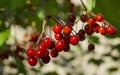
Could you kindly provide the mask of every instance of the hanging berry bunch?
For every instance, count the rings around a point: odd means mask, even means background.
[[[110,23],[105,20],[103,15],[101,14],[97,14],[97,15],[92,12],[88,12],[85,7],[83,3],[82,1],[83,7],[86,9],[82,10],[82,13],[78,21],[76,21],[76,16],[72,14],[68,16],[67,22],[66,22],[61,18],[57,16],[51,15],[46,16],[43,22],[43,26],[42,31],[34,47],[33,48],[29,48],[26,53],[28,57],[28,61],[29,65],[34,66],[37,64],[37,60],[42,60],[40,61],[46,64],[49,63],[51,58],[56,58],[60,52],[65,51],[63,52],[68,52],[70,49],[70,43],[71,45],[75,45],[77,44],[81,41],[85,40],[85,36],[87,35],[91,37],[92,37],[94,33],[102,34],[103,35],[107,34],[112,35],[116,34],[117,31],[115,27],[113,27]],[[54,39],[52,36],[48,36],[46,32],[45,31],[45,27],[46,23],[50,18],[56,21],[56,25],[55,23],[51,31],[55,32],[54,33]],[[82,27],[78,32],[74,30],[73,26],[74,26],[76,22],[77,22],[79,21],[83,22]],[[91,51],[95,49],[95,48],[94,44],[90,42],[88,46],[88,49]]]

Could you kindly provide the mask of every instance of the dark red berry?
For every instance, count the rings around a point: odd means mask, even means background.
[[[110,24],[107,28],[107,33],[111,35],[113,35],[117,33],[117,29],[111,25]]]
[[[79,41],[79,37],[76,35],[72,35],[74,36],[70,36],[69,40],[72,45],[76,45]]]
[[[89,24],[93,24],[97,21],[93,18],[89,18],[88,21]]]
[[[68,21],[73,23],[75,21],[76,17],[76,16],[72,14],[73,15],[69,15],[68,17]]]
[[[40,59],[41,58],[44,56],[45,53],[45,49],[44,51],[42,50],[36,50],[35,55],[36,57]]]
[[[63,34],[55,34],[54,36],[56,40],[61,40],[63,38]]]
[[[83,41],[85,38],[85,31],[82,29],[81,28],[77,34],[79,38],[80,41]]]
[[[99,26],[99,33],[103,35],[105,35],[107,31],[105,26],[101,26],[100,28]]]
[[[65,41],[63,40],[58,41],[55,45],[55,47],[58,51],[59,52],[63,51],[62,50],[65,46]]]
[[[96,17],[96,21],[101,22],[103,21],[104,17],[102,14],[97,14]]]
[[[56,58],[58,55],[58,51],[56,49],[52,49],[54,50],[51,50],[50,55],[52,58]]]
[[[88,21],[88,19],[87,15],[81,15],[80,19],[83,23],[84,22]]]
[[[88,48],[90,51],[95,49],[95,48],[94,44],[90,44],[89,43]]]
[[[35,55],[35,51],[32,47],[31,49],[28,49],[26,53],[28,57],[34,57]]]
[[[93,30],[92,25],[88,24],[84,27],[85,32],[89,35],[92,35],[93,34]]]
[[[30,58],[28,58],[28,62],[30,66],[35,66],[37,63],[37,59],[34,57]]]
[[[47,50],[45,50],[45,52],[44,56],[48,56],[49,55],[49,51]]]
[[[46,64],[50,62],[50,56],[45,56],[42,58],[42,62]]]
[[[53,27],[53,29],[54,33],[58,34],[61,33],[61,32],[63,28],[60,24],[55,24]]]
[[[65,25],[63,28],[63,33],[66,34],[70,34],[72,31],[72,27],[69,25]]]
[[[68,52],[70,49],[70,45],[67,44],[64,48],[63,51]]]
[[[53,49],[55,46],[55,44],[53,40],[51,44],[51,45],[48,46],[48,49]]]

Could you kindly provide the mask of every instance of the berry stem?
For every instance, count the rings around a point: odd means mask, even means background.
[[[80,0],[81,3],[83,8],[82,10],[85,11],[87,11],[87,9],[83,1],[84,0]]]

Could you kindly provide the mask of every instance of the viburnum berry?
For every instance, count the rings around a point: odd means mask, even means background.
[[[105,35],[107,31],[105,26],[100,26],[99,29],[99,33],[103,35]]]
[[[63,51],[61,50],[64,49],[65,45],[65,41],[63,40],[58,41],[55,45],[55,47],[58,51],[59,52]]]
[[[97,14],[96,17],[96,21],[101,22],[103,21],[104,17],[102,14]]]
[[[29,48],[31,49],[28,49],[26,53],[28,57],[34,57],[35,55],[35,50],[33,48]]]
[[[36,57],[40,59],[41,58],[44,56],[45,53],[45,49],[44,51],[42,50],[36,50],[35,55]]]
[[[54,33],[58,34],[61,33],[61,32],[63,28],[60,24],[55,24],[53,27],[53,29]]]
[[[82,15],[81,14],[80,19],[82,22],[86,22],[88,19],[87,15]]]
[[[85,38],[85,31],[82,29],[81,28],[77,34],[79,38],[80,41],[83,41]]]
[[[95,49],[95,48],[94,44],[89,44],[88,47],[89,50],[91,51]]]
[[[74,35],[70,36],[69,40],[72,45],[76,45],[79,41],[79,37],[77,35]]]
[[[76,17],[76,16],[72,14],[68,16],[68,21],[73,23],[75,21]]]
[[[111,35],[112,35],[116,34],[117,30],[116,28],[111,25],[110,24],[107,28],[107,33]]]
[[[69,25],[65,25],[63,28],[63,33],[66,34],[70,34],[72,31],[72,27]]]
[[[44,55],[44,56],[48,56],[49,54],[48,48],[47,50],[46,48]]]
[[[93,34],[93,30],[92,25],[88,24],[84,27],[85,32],[89,35],[92,35]]]
[[[63,38],[63,34],[59,33],[61,34],[55,34],[54,36],[56,40],[61,40]]]
[[[27,60],[29,65],[31,66],[35,66],[37,63],[37,59],[34,57],[29,57],[28,60]]]
[[[52,46],[52,40],[51,39],[47,37],[48,38],[44,38],[42,44],[43,42],[44,46],[49,47],[51,44]]]
[[[46,45],[45,47],[44,42],[43,44],[41,43],[42,44],[38,44],[37,49],[43,51],[47,50],[46,49]]]
[[[42,59],[42,62],[46,64],[50,62],[50,56],[46,55],[48,56],[44,56]]]
[[[88,21],[89,24],[94,24],[96,22],[95,18],[89,18]]]
[[[93,31],[97,33],[99,32],[99,28],[100,26],[96,23],[94,24],[93,24],[92,28],[93,26]]]
[[[52,40],[51,45],[48,46],[48,49],[53,49],[55,46],[54,40],[53,42]]]
[[[68,44],[64,47],[63,51],[68,52],[70,49],[70,45]]]
[[[52,49],[54,50],[51,50],[50,55],[52,58],[56,58],[58,55],[58,51],[56,49]]]

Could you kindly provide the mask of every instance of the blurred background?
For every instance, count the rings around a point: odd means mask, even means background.
[[[45,16],[49,14],[57,15],[58,16],[64,19],[66,19],[71,13],[75,15],[77,19],[79,19],[81,15],[82,6],[80,0],[0,0],[0,75],[120,75],[120,24],[119,26],[120,22],[119,20],[120,16],[120,8],[119,10],[120,4],[120,0],[83,0],[83,1],[86,6],[88,11],[91,11],[95,13],[95,14],[102,13],[107,21],[111,23],[114,27],[116,27],[118,31],[116,35],[109,35],[93,34],[95,35],[91,40],[95,45],[95,50],[91,52],[88,51],[88,42],[89,38],[87,38],[83,41],[79,42],[79,44],[72,46],[74,45],[69,46],[71,47],[69,52],[61,52],[57,58],[51,59],[51,61],[47,64],[43,64],[42,62],[38,62],[36,66],[32,67],[27,63],[27,61],[26,50],[35,44],[39,35],[42,30],[42,22]],[[74,28],[75,30],[79,30],[82,26],[81,27],[82,23],[80,20]],[[46,25],[45,30],[46,28],[46,33],[50,34],[49,33],[49,31],[52,31],[49,25]],[[51,20],[51,25],[52,27],[55,23],[56,22]]]

